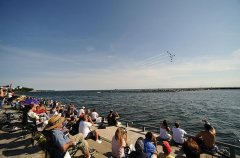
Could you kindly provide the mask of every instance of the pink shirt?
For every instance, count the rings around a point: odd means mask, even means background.
[[[121,158],[125,157],[124,150],[125,145],[126,147],[126,143],[124,139],[123,140],[121,147],[120,145],[116,139],[115,140],[115,136],[113,136],[112,141],[112,155],[117,158]]]

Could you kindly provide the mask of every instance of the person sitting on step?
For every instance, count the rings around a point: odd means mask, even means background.
[[[129,156],[129,158],[148,158],[148,156],[145,152],[144,154],[144,139],[143,137],[139,137],[136,142],[135,145],[135,151],[132,151]]]
[[[159,137],[164,140],[170,140],[171,139],[171,135],[167,132],[170,132],[171,131],[168,125],[166,120],[164,120],[160,126],[160,133]]]
[[[189,137],[183,144],[182,148],[184,153],[185,153],[186,157],[189,158],[200,158],[200,148],[199,146],[194,139]]]
[[[119,117],[118,113],[113,111],[114,110],[110,110],[110,111],[107,117],[109,127],[110,126],[117,126],[118,124],[117,120]]]
[[[180,128],[180,124],[177,122],[175,122],[175,127],[172,128],[173,135],[172,136],[174,143],[179,144],[183,144],[185,140],[184,135],[187,134],[186,131]]]
[[[97,143],[101,143],[102,141],[98,138],[100,138],[98,133],[97,130],[92,131],[90,130],[91,126],[95,125],[89,122],[88,121],[88,116],[86,115],[85,114],[82,121],[80,121],[79,126],[79,133],[82,133],[83,134],[85,139],[92,139],[96,140]]]
[[[171,154],[172,149],[168,141],[163,141],[162,144],[162,149],[164,153],[162,155],[162,153],[158,156],[161,158],[174,158]]]
[[[126,129],[122,127],[118,127],[116,131],[114,136],[112,138],[112,154],[114,157],[115,158],[124,158],[125,156],[124,148],[127,146],[127,140],[128,136],[127,135],[127,131]]]
[[[144,151],[148,156],[148,158],[157,158],[158,151],[157,150],[157,142],[156,137],[151,133],[153,132],[147,132],[145,136],[144,145]]]
[[[210,124],[208,121],[204,120],[202,121],[205,122],[204,127],[205,130],[198,133],[195,137],[196,140],[199,145],[204,152],[204,150],[207,151],[214,152],[215,150],[215,153],[218,149],[216,145],[215,144],[216,136],[216,132],[215,128],[211,125]]]

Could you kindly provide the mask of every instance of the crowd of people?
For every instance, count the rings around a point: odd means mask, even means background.
[[[37,122],[43,126],[45,132],[51,135],[50,137],[54,147],[52,151],[54,157],[60,158],[64,156],[69,148],[75,146],[77,143],[85,157],[90,157],[90,148],[86,139],[92,139],[99,143],[103,142],[97,130],[90,129],[94,126],[96,122],[103,123],[104,118],[100,118],[95,108],[91,111],[83,106],[78,111],[73,103],[66,105],[60,102],[44,99],[40,99],[25,97],[22,98],[14,101],[16,102],[10,104],[14,107],[23,108],[29,117],[38,121]],[[209,151],[217,149],[215,145],[216,131],[209,122],[205,121],[204,126],[205,130],[200,132],[195,136],[187,139],[186,135],[186,131],[181,128],[179,123],[175,121],[174,127],[170,128],[166,120],[163,121],[160,125],[159,139],[151,132],[147,132],[144,139],[141,137],[137,139],[134,148],[136,149],[125,150],[129,147],[127,142],[128,138],[127,130],[122,127],[118,127],[112,139],[112,156],[116,158],[122,158],[127,156],[131,158],[153,158],[157,157],[164,158],[174,158],[171,154],[172,150],[170,144],[171,140],[177,145],[182,145],[183,150],[187,158],[199,158],[202,151],[209,150]],[[117,112],[110,110],[107,116],[107,122],[108,126],[118,126],[118,120],[119,116]],[[6,96],[1,89],[1,105],[3,105],[6,100],[9,100],[9,96],[5,101]],[[72,132],[74,136],[68,137],[62,127],[70,129],[68,131]],[[157,146],[157,142],[161,142],[163,153],[159,153]],[[46,107],[50,108],[49,112]]]
[[[14,93],[12,89],[8,87],[0,87],[0,108],[2,108],[5,102],[9,103],[11,104],[15,98],[16,98]]]
[[[178,146],[180,145],[187,158],[200,158],[200,154],[203,152],[214,153],[218,150],[216,144],[215,146],[216,131],[212,125],[208,122],[204,120],[204,130],[200,132],[195,136],[190,137],[186,135],[186,131],[181,128],[179,123],[175,122],[174,127],[170,128],[166,120],[164,120],[160,126],[160,132],[157,138],[152,132],[147,132],[145,135],[145,139],[141,137],[138,138],[135,144],[135,149],[129,154],[126,153],[124,149],[128,147],[127,139],[128,137],[126,129],[120,127],[116,130],[115,134],[112,139],[112,155],[116,158],[122,158],[126,157],[133,158],[174,158],[171,154],[172,150],[170,143]],[[164,152],[159,152],[157,148],[158,143],[159,141],[162,146],[162,151]]]
[[[47,135],[46,137],[50,138],[51,146],[49,146],[50,150],[49,150],[51,157],[56,158],[63,158],[66,154],[69,148],[78,145],[82,152],[87,158],[91,156],[90,153],[90,149],[88,144],[87,139],[94,139],[97,143],[101,143],[100,137],[97,130],[91,130],[91,127],[94,126],[94,122],[99,118],[99,115],[94,108],[91,113],[90,110],[83,107],[78,111],[72,102],[68,105],[63,104],[60,102],[44,99],[40,99],[23,96],[19,97],[20,96],[16,97],[10,101],[8,96],[1,90],[1,109],[7,111],[6,104],[9,109],[9,105],[15,109],[21,110],[23,113],[23,124],[26,124],[26,121],[33,120],[36,124],[36,126],[40,127],[42,132]],[[74,127],[75,131],[74,136],[68,134]]]

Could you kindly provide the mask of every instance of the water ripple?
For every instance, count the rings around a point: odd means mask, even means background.
[[[96,108],[99,113],[103,116],[107,115],[110,109],[117,110],[122,118],[127,119],[135,124],[139,123],[151,125],[159,127],[160,122],[166,119],[172,127],[175,121],[179,121],[182,127],[190,134],[196,134],[203,129],[202,119],[206,118],[216,127],[217,133],[217,140],[219,140],[232,143],[232,142],[239,143],[240,135],[239,128],[240,130],[240,105],[239,107],[240,99],[240,90],[211,90],[209,91],[189,91],[165,93],[131,93],[123,92],[119,93],[103,92],[99,94],[93,91],[73,91],[34,93],[30,93],[27,95],[36,96],[42,98],[47,98],[67,103],[72,102],[79,107],[84,106],[91,109]]]

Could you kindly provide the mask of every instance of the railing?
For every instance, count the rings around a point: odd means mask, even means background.
[[[226,147],[228,147],[230,152],[230,158],[236,158],[236,154],[235,150],[236,150],[240,151],[240,147],[235,145],[230,144],[218,141],[216,141],[216,144]]]
[[[159,127],[143,124],[138,123],[134,124],[132,123],[134,122],[127,121],[123,119],[120,119],[120,121],[125,122],[125,126],[127,127],[129,126],[139,128],[141,128],[143,133],[144,131],[145,133],[146,129],[150,129],[153,133],[154,132],[158,133],[159,131]],[[214,142],[218,145],[225,147],[228,147],[229,149],[229,154],[230,152],[229,158],[236,158],[236,150],[240,151],[240,147],[235,145],[230,144],[218,141]],[[186,137],[194,137],[191,135],[186,135]]]

